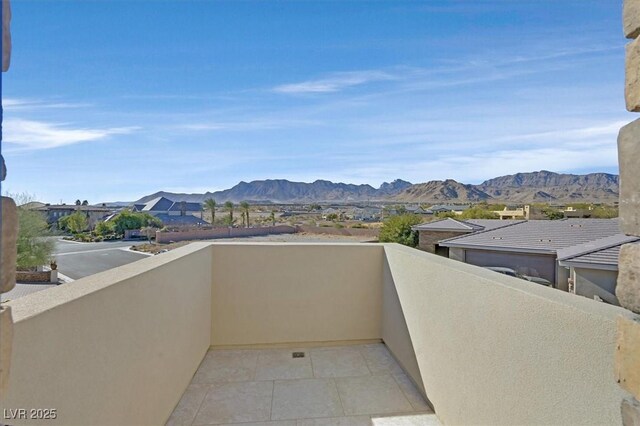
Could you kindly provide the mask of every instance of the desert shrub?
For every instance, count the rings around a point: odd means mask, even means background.
[[[413,231],[412,227],[423,222],[419,215],[405,214],[403,215],[393,216],[385,220],[380,230],[379,239],[380,242],[393,242],[412,247],[418,246],[418,235],[417,231]]]

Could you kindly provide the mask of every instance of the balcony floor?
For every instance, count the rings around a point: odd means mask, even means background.
[[[301,348],[241,350],[210,350],[166,425],[180,425],[247,424],[281,426],[310,425],[439,425],[437,419],[411,381],[387,350],[384,344]],[[306,353],[304,358],[292,358],[293,351]]]

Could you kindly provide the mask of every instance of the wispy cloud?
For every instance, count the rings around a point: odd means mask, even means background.
[[[4,134],[3,141],[7,143],[15,146],[14,151],[23,150],[32,150],[49,149],[86,142],[102,140],[112,135],[127,134],[137,130],[137,127],[99,128],[74,128],[67,124],[63,123],[52,123],[40,121],[20,119],[7,119],[4,124]]]
[[[340,72],[331,74],[324,78],[277,86],[271,90],[277,93],[288,94],[301,94],[338,92],[351,87],[374,82],[393,80],[397,78],[388,72],[373,70],[362,71]]]
[[[61,102],[48,101],[37,99],[7,98],[6,98],[2,100],[3,108],[8,111],[17,110],[30,110],[56,108],[85,108],[93,105],[87,103]]]

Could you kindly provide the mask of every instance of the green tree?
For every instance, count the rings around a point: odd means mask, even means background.
[[[87,200],[83,200],[85,201],[82,201],[82,206],[88,206],[88,204],[89,204]]]
[[[592,213],[592,218],[613,218],[618,217],[618,208],[610,206],[605,205],[601,205],[593,208]]]
[[[73,234],[79,234],[85,231],[89,228],[89,221],[87,220],[87,216],[83,213],[79,211],[74,213],[67,216],[67,230]]]
[[[134,230],[142,228],[143,224],[142,216],[127,210],[125,210],[117,215],[112,219],[115,233],[119,235],[124,235],[126,230]]]
[[[216,201],[212,198],[210,198],[204,201],[204,205],[205,209],[210,211],[211,213],[211,223],[214,224],[215,222],[215,210],[217,205]]]
[[[247,228],[248,228],[250,224],[249,219],[249,206],[248,202],[244,201],[240,203],[240,207],[242,208],[243,212],[242,211],[243,217],[243,223],[245,223]]]
[[[272,210],[269,216],[269,218],[271,222],[272,226],[275,226],[275,211]]]
[[[49,234],[48,225],[43,215],[39,212],[20,207],[18,207],[18,217],[19,229],[17,243],[17,268],[22,270],[29,269],[46,264],[51,261],[51,256],[54,246],[53,240],[46,238]]]
[[[75,201],[75,205],[79,206],[80,204],[81,206],[81,202],[80,199],[78,199]]]
[[[464,211],[460,216],[456,216],[462,220],[469,219],[499,219],[499,215],[492,211],[485,208],[475,206]]]
[[[109,221],[107,222],[103,221],[96,224],[96,226],[94,230],[95,234],[99,236],[104,236],[109,235],[114,233],[114,223],[113,221]]]
[[[542,213],[550,220],[556,220],[563,219],[564,215],[563,211],[554,209],[547,207],[542,210]]]
[[[234,221],[233,216],[234,206],[233,202],[229,201],[226,201],[224,205],[225,205],[225,207],[228,211],[229,212],[228,223],[229,226],[232,226]]]
[[[400,215],[392,216],[385,220],[381,229],[380,228],[379,241],[382,242],[393,242],[412,247],[416,247],[418,243],[418,235],[417,231],[413,231],[412,227],[419,224],[423,221],[418,215],[410,214]]]

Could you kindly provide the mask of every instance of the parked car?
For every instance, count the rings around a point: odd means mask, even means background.
[[[518,277],[525,280],[538,284],[547,286],[552,287],[552,283],[550,281],[543,278],[530,276],[526,275],[519,275]]]
[[[510,268],[504,267],[483,267],[486,269],[506,275],[522,279],[533,283],[547,286],[551,287],[553,286],[551,282],[543,278],[526,275],[517,273],[516,271]]]
[[[518,275],[516,271],[510,268],[504,267],[483,267],[486,269],[506,275],[514,277],[518,277]]]

